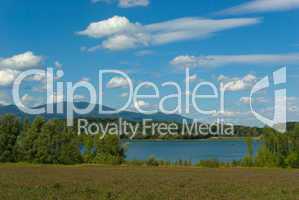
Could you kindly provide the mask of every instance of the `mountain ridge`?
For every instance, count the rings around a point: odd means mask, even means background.
[[[166,114],[159,112],[152,114],[146,114],[130,111],[122,111],[115,114],[108,114],[98,113],[101,105],[103,111],[112,111],[116,109],[103,105],[95,104],[94,109],[89,113],[85,115],[79,115],[74,112],[74,118],[84,117],[89,118],[112,119],[122,118],[123,119],[133,121],[140,121],[144,119],[150,119],[154,121],[180,122],[182,122],[185,118],[188,122],[192,121],[191,119],[177,114]],[[59,103],[54,103],[53,106],[54,110],[53,114],[47,114],[33,115],[27,114],[23,112],[15,105],[0,105],[0,115],[8,114],[12,114],[17,116],[21,118],[33,118],[37,116],[42,116],[47,119],[66,119],[66,114],[67,102],[63,102],[63,114],[57,113],[56,109],[58,104]],[[75,102],[74,104],[76,108],[80,108],[81,109],[85,108],[90,104],[87,102]],[[31,108],[38,108],[45,107],[48,105],[46,104],[33,107]]]

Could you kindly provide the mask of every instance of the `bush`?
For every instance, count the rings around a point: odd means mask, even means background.
[[[247,167],[251,167],[254,166],[254,161],[252,157],[248,155],[244,157],[241,161],[241,166]]]
[[[258,151],[255,162],[256,166],[263,167],[276,167],[277,165],[277,159],[269,150],[269,149],[264,146],[263,145],[259,151]]]
[[[95,163],[110,164],[120,164],[124,161],[125,155],[124,149],[121,144],[121,142],[118,136],[114,135],[107,135],[102,139],[98,138],[96,144],[96,153],[94,161]]]
[[[107,154],[102,153],[101,154],[97,154],[94,159],[93,162],[99,164],[111,164],[116,165],[121,164],[123,160],[120,157],[116,156],[106,153]]]
[[[146,164],[148,166],[159,166],[159,161],[157,160],[156,159],[154,156],[151,156],[147,159]]]
[[[131,161],[126,161],[126,165],[127,164],[135,166],[141,166],[145,165],[145,161],[139,160],[129,160]]]
[[[201,161],[196,165],[200,167],[214,168],[218,168],[223,164],[217,160],[203,160]]]
[[[287,157],[285,161],[287,165],[288,166],[292,168],[299,168],[299,153],[295,152],[291,152],[293,153],[290,153]]]

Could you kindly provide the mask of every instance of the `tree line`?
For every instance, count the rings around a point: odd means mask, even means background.
[[[46,120],[41,117],[37,117],[32,121],[26,120],[20,121],[16,116],[10,115],[5,115],[0,118],[0,162],[23,162],[49,164],[69,164],[92,163],[99,163],[120,164],[125,162],[125,147],[123,145],[120,138],[115,135],[107,135],[102,139],[100,139],[101,135],[78,135],[76,130],[71,127],[67,127],[65,120]],[[253,166],[264,167],[286,167],[299,168],[299,124],[288,124],[289,130],[286,134],[277,133],[273,129],[265,127],[251,130],[258,130],[259,135],[261,135],[261,146],[255,155],[254,153],[252,137],[246,137],[247,153],[243,159],[229,163],[222,163],[215,160],[205,161],[198,162],[198,166],[244,166],[249,167]],[[152,157],[145,161],[126,161],[128,163],[134,164],[135,163],[151,165],[171,165],[171,163],[164,161],[158,161]],[[177,165],[191,165],[191,161],[176,161]]]
[[[73,128],[67,127],[64,120],[49,120],[47,121],[41,117],[34,118],[33,123],[26,119],[21,123],[18,118],[12,115],[6,115],[1,117],[0,118],[0,162],[23,162],[49,164],[67,164],[90,163],[101,163],[103,162],[120,163],[124,160],[125,154],[119,138],[114,135],[107,136],[103,139],[97,138],[101,136],[89,136],[83,135],[79,136]]]

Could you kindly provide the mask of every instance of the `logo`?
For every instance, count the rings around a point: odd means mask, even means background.
[[[259,91],[270,87],[270,80],[269,76],[265,77],[255,84],[251,91],[250,96],[250,105],[251,111],[256,118],[263,123],[276,130],[282,133],[286,132],[286,101],[287,93],[286,88],[280,89],[275,89],[275,93],[274,95],[275,99],[274,110],[274,117],[273,119],[269,119],[256,112],[253,108],[252,103],[253,95]],[[277,87],[281,85],[286,83],[286,67],[284,67],[274,72],[273,73],[273,81],[274,87]]]

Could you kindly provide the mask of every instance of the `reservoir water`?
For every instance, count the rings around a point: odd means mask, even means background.
[[[172,141],[149,141],[143,140],[127,141],[126,144],[128,148],[126,154],[128,160],[145,160],[151,156],[156,156],[154,157],[160,160],[167,160],[173,162],[179,160],[190,160],[195,163],[201,160],[215,159],[226,162],[242,159],[246,154],[247,146],[243,139],[237,140],[194,140]],[[254,153],[256,153],[260,145],[260,141],[254,140],[253,143],[254,149]]]

